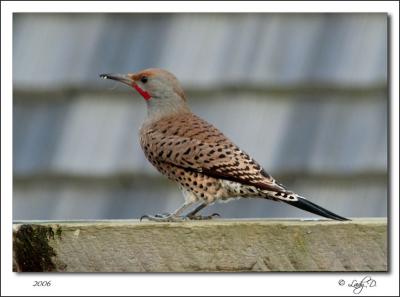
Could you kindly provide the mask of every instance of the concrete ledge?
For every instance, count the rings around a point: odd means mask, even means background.
[[[179,223],[159,223],[131,221],[33,222],[22,222],[14,223],[13,234],[14,271],[55,271],[78,272],[233,272],[260,271],[387,271],[387,228],[386,219],[357,219],[349,222],[276,220],[229,220],[195,221]]]

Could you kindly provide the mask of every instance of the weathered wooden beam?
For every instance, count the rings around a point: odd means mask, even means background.
[[[387,226],[386,219],[358,219],[347,222],[323,221],[268,220],[228,220],[194,221],[179,223],[165,223],[139,222],[135,220],[63,222],[59,221],[47,222],[22,222],[14,223],[13,232],[14,271],[56,271],[79,272],[187,272],[218,271],[233,272],[256,271],[387,271]]]

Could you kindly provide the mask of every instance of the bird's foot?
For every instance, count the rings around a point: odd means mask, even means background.
[[[168,213],[164,213],[162,214],[157,214],[153,216],[149,215],[144,215],[140,217],[140,221],[142,221],[142,219],[148,219],[149,221],[162,222],[181,222],[187,220],[187,218],[185,217],[176,216],[176,215]]]
[[[197,215],[191,215],[185,216],[190,220],[210,220],[215,218],[216,217],[220,217],[220,214],[216,213],[214,213],[212,214],[207,216]]]

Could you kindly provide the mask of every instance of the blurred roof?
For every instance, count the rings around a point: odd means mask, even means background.
[[[317,96],[298,98],[275,98],[238,93],[228,96],[211,96],[212,108],[194,96],[191,101],[192,109],[198,114],[214,124],[237,144],[273,173],[299,173],[303,171],[318,174],[354,174],[366,171],[373,172],[386,171],[387,131],[386,107],[384,94],[377,97],[371,96],[362,98],[362,104],[357,100],[326,96],[323,101]],[[137,98],[123,97],[111,97],[112,91],[106,89],[103,95],[80,95],[68,101],[56,100],[52,104],[47,100],[31,105],[24,101],[16,103],[14,107],[14,171],[18,174],[22,175],[52,171],[80,175],[107,175],[125,172],[156,173],[145,159],[138,143],[137,131],[145,115],[145,104]]]
[[[106,72],[126,73],[150,67],[166,68],[175,74],[185,86],[197,88],[220,87],[226,85],[273,87],[285,87],[304,85],[323,85],[343,87],[369,87],[386,86],[387,68],[387,14],[341,14],[58,14],[14,14],[14,83],[17,88],[53,89],[58,88],[99,86],[98,74]]]

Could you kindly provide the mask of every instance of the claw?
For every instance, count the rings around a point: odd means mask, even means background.
[[[139,220],[141,221],[139,222],[141,222],[143,218],[149,218],[149,216],[147,215],[142,215]]]
[[[140,220],[141,222],[143,218],[147,218],[149,220],[154,220],[155,218],[160,219],[161,219],[171,216],[171,214],[169,213],[161,213],[163,214],[158,213],[153,216],[147,215],[148,214],[144,215],[143,214],[140,218]]]
[[[162,213],[164,214],[157,214],[153,216],[147,215],[145,215],[141,216],[140,220],[141,222],[143,218],[147,218],[149,221],[164,222],[180,222],[186,220],[186,218],[184,217],[179,217],[172,214],[166,213]]]
[[[216,213],[214,213],[212,214],[207,216],[195,215],[191,215],[187,216],[188,219],[193,220],[210,220],[214,218],[215,217],[220,217],[220,214]]]

